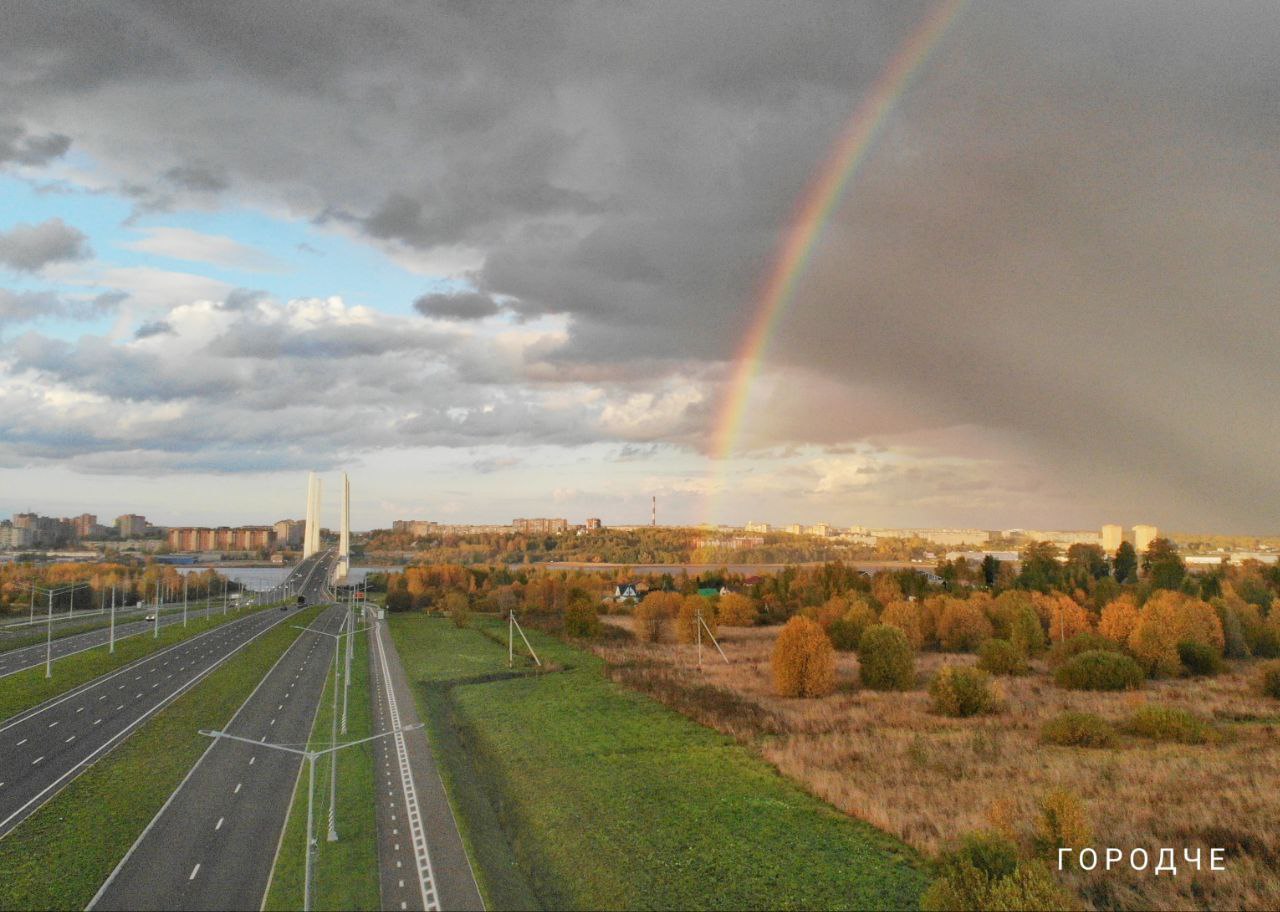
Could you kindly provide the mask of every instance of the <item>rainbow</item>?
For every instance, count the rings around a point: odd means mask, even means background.
[[[793,294],[825,225],[852,178],[858,173],[888,118],[958,14],[966,0],[941,0],[905,40],[858,106],[829,155],[800,198],[759,293],[755,316],[737,352],[729,385],[714,425],[711,449],[712,457],[721,463],[730,456],[740,432],[751,387],[758,372],[764,350]]]

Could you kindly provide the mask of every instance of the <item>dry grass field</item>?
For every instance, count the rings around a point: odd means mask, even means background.
[[[961,720],[931,714],[926,682],[945,663],[974,663],[974,655],[919,654],[917,688],[907,693],[881,693],[859,688],[857,656],[838,653],[839,687],[831,697],[787,700],[772,694],[769,659],[779,628],[724,628],[721,641],[731,662],[727,666],[713,650],[704,650],[701,671],[692,645],[613,643],[597,646],[611,677],[643,691],[699,721],[752,744],[783,773],[838,808],[874,824],[932,855],[961,833],[997,824],[1029,840],[1042,796],[1061,787],[1080,797],[1090,822],[1094,847],[1145,848],[1154,856],[1160,847],[1203,851],[1204,869],[1196,873],[1180,863],[1178,876],[1120,871],[1069,874],[1064,878],[1090,906],[1101,909],[1280,908],[1280,703],[1254,694],[1249,686],[1253,663],[1235,663],[1218,678],[1157,681],[1131,693],[1076,693],[1056,688],[1040,663],[1025,677],[997,679],[1006,707],[998,714]],[[1055,747],[1039,743],[1041,724],[1065,710],[1088,711],[1118,723],[1145,703],[1177,706],[1212,720],[1223,736],[1215,743],[1196,745],[1160,743],[1126,735],[1115,748]],[[1226,848],[1226,871],[1209,872],[1210,847]]]

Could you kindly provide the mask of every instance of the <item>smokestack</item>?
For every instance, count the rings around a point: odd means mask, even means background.
[[[651,499],[651,527],[656,527],[656,494]]]

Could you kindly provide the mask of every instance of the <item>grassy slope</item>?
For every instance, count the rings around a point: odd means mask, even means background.
[[[0,720],[6,720],[20,712],[157,651],[246,615],[243,611],[239,614],[212,615],[207,619],[190,617],[186,628],[179,624],[162,627],[158,638],[145,634],[117,641],[114,654],[105,645],[53,661],[53,678],[45,678],[43,665],[0,678]]]
[[[326,841],[330,763],[327,757],[317,761],[315,791],[315,828],[319,839],[313,883],[315,908],[336,910],[380,908],[380,892],[376,816],[371,797],[375,792],[373,745],[365,744],[338,752],[338,800],[337,815],[339,842],[331,843]],[[292,805],[284,838],[273,874],[265,908],[286,910],[302,908],[307,790],[307,775],[305,762]],[[348,710],[348,733],[339,740],[356,740],[373,734],[369,686],[367,633],[355,636]],[[328,746],[331,732],[333,675],[331,669],[311,736],[311,746],[318,750]],[[340,713],[342,693],[338,694]]]
[[[97,762],[0,842],[0,909],[84,908],[140,834],[210,743],[197,730],[223,728],[299,632],[287,623],[267,633],[150,720],[123,743]],[[299,623],[308,623],[320,612],[319,605],[297,617]]]
[[[454,774],[486,785],[510,847],[542,904],[550,908],[843,908],[914,907],[927,878],[915,853],[884,833],[838,813],[783,778],[750,751],[648,699],[604,680],[595,657],[531,631],[530,637],[543,659],[569,667],[568,671],[464,685],[452,690],[454,706],[474,768]],[[505,649],[475,631],[457,631],[446,620],[396,615],[391,622],[400,653],[418,687],[419,701],[435,730],[440,718],[430,705],[431,684],[505,671]],[[465,762],[467,753],[444,752],[445,763]],[[481,855],[476,859],[488,883],[496,879]],[[477,619],[476,624],[498,626],[490,619]]]

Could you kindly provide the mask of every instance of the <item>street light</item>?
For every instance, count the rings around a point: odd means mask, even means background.
[[[53,603],[55,595],[65,592],[72,592],[72,605],[75,591],[80,589],[89,587],[89,583],[78,583],[54,588],[33,586],[33,602],[35,588],[48,593],[47,635],[46,644],[46,678],[52,678],[51,668],[52,660],[51,654],[52,638]]]
[[[308,760],[308,793],[303,912],[310,912],[311,906],[312,873],[315,842],[314,835],[313,813],[315,762],[322,755],[392,735],[399,734],[423,728],[423,723],[416,723],[405,727],[394,729],[375,735],[337,745],[321,750],[304,750],[289,746],[246,738],[220,731],[200,730],[199,734],[217,739],[222,738],[243,742],[258,747],[265,747],[299,755]]]
[[[337,698],[340,656],[343,636],[350,637],[369,628],[367,627],[345,633],[341,630],[335,634],[304,626],[292,625],[296,628],[336,639],[334,657],[334,676],[331,743],[336,744],[338,732],[338,715]],[[337,778],[336,753],[331,760],[331,777],[328,842],[338,841],[336,827],[336,782]],[[347,704],[346,689],[349,685],[350,674],[344,680],[344,698],[341,722],[341,731],[344,735],[347,730]],[[347,626],[347,619],[344,618],[343,627]]]

